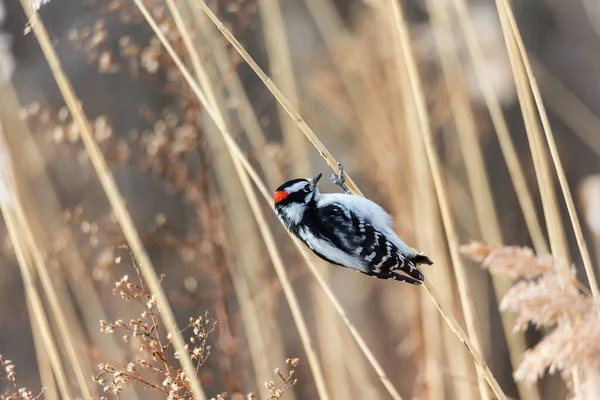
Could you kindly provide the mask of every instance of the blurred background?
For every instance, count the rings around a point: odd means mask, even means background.
[[[281,397],[287,399],[319,399],[294,319],[231,158],[216,127],[132,0],[54,0],[40,9],[38,24],[43,24],[77,96],[158,274],[164,274],[162,285],[180,326],[208,311],[218,325],[209,338],[211,354],[198,373],[209,399],[227,391],[229,398],[244,398],[250,391],[265,399],[270,395],[262,383],[274,379],[273,368],[286,369],[285,358],[298,356],[297,385]],[[366,195],[394,215],[397,231],[407,243],[427,253],[436,264],[423,270],[464,327],[458,290],[422,143],[414,140],[415,117],[405,70],[399,64],[397,33],[388,0],[214,0],[207,2],[297,109]],[[1,169],[15,175],[12,184],[0,170],[0,195],[10,204],[17,189],[27,222],[77,346],[84,372],[91,377],[105,361],[122,368],[138,357],[137,345],[100,332],[98,321],[137,318],[141,308],[111,293],[121,275],[135,276],[128,253],[119,247],[126,242],[80,137],[81,129],[73,120],[35,35],[27,30],[28,18],[18,0],[0,0],[0,120],[4,134],[0,155]],[[434,141],[460,242],[477,241],[530,247],[547,253],[547,231],[536,171],[494,0],[467,1],[470,23],[461,18],[454,0],[402,0],[427,104]],[[593,260],[600,258],[600,3],[595,0],[516,0],[512,6],[544,98],[557,145]],[[473,363],[421,288],[371,278],[314,261],[397,390],[406,399],[481,399]],[[230,133],[271,191],[288,179],[332,172],[264,85],[192,0],[176,2]],[[390,397],[263,199],[259,200],[273,232],[317,352],[331,399],[384,399]],[[569,393],[559,376],[549,375],[527,389],[513,382],[511,354],[520,354],[537,344],[545,332],[532,328],[524,333],[504,330],[498,306],[507,284],[496,282],[477,264],[465,262],[485,360],[509,398],[518,399],[564,399]],[[0,354],[15,363],[20,385],[35,392],[47,385],[46,398],[57,398],[43,339],[27,304],[23,276],[4,223],[0,227]],[[497,132],[502,123],[490,118],[490,101],[500,107],[541,227],[542,238],[532,239],[509,168]],[[164,0],[145,0],[146,5],[181,58],[190,66],[190,54]],[[557,180],[551,176],[562,220],[554,221],[564,237],[563,254],[576,266],[579,280],[588,285]],[[74,397],[81,397],[46,292],[33,275],[33,285],[40,291]],[[165,398],[141,385],[126,385],[122,398]],[[482,53],[481,63],[473,64],[467,34],[470,25]],[[326,179],[322,179],[321,191],[339,191]],[[89,381],[95,397],[103,388]],[[487,99],[484,86],[493,90]]]

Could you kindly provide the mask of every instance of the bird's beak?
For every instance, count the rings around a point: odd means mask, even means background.
[[[313,178],[310,182],[312,187],[315,188],[318,182],[322,176],[322,173],[319,173],[318,175]]]

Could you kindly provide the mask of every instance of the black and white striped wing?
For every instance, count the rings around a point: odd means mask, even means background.
[[[347,208],[335,203],[314,210],[316,215],[307,219],[311,221],[308,227],[312,235],[318,240],[329,242],[331,246],[339,250],[339,253],[326,249],[320,252],[316,248],[311,248],[316,254],[330,262],[347,267],[357,269],[366,274],[380,278],[401,280],[411,283],[418,284],[425,279],[412,262],[405,257],[399,250],[382,232],[378,230],[367,220],[360,217]],[[397,269],[411,276],[410,278],[394,273]],[[352,260],[343,257],[339,254],[350,256]]]

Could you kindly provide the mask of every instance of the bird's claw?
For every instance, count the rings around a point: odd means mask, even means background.
[[[338,162],[339,172],[337,173],[332,174],[331,178],[330,179],[333,183],[341,188],[345,193],[350,194],[351,194],[351,192],[346,185],[345,181],[346,181],[343,175],[343,170],[344,170],[343,166],[341,162]]]

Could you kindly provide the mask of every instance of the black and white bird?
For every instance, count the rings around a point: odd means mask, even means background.
[[[319,257],[331,263],[356,270],[367,275],[382,279],[392,279],[416,285],[421,285],[425,278],[417,267],[421,264],[431,265],[432,261],[426,255],[407,246],[394,232],[391,217],[381,206],[361,196],[350,194],[345,187],[340,167],[340,174],[332,176],[332,181],[342,187],[346,193],[320,193],[317,187],[321,174],[312,179],[293,179],[282,184],[275,192],[274,201],[277,214],[286,227]]]

